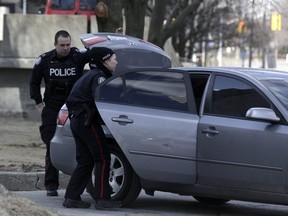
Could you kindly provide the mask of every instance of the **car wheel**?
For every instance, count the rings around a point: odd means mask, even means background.
[[[110,147],[111,157],[111,169],[109,182],[113,190],[112,199],[117,200],[121,200],[122,202],[122,206],[126,206],[130,204],[139,196],[141,189],[141,185],[140,180],[137,174],[136,174],[128,161],[125,156],[119,148],[115,145],[111,145]]]
[[[109,183],[112,188],[112,192],[111,199],[114,200],[122,201],[122,206],[126,206],[130,204],[138,197],[141,190],[141,184],[139,178],[120,149],[115,145],[110,145],[111,161],[110,168],[110,172]],[[93,197],[93,186],[92,182],[87,185],[86,189],[89,194]],[[94,175],[91,180],[94,182]]]
[[[215,205],[222,205],[230,201],[231,200],[221,199],[213,198],[198,196],[193,196],[197,201],[204,204]]]

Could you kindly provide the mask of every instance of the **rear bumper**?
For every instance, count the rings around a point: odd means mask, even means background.
[[[75,142],[73,136],[63,136],[62,129],[64,128],[61,126],[57,126],[55,134],[50,143],[50,156],[52,164],[59,170],[66,174],[71,175],[75,168],[77,163],[76,162],[76,153]]]

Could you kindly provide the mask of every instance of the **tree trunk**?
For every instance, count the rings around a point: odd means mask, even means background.
[[[190,15],[196,14],[197,12],[198,7],[201,5],[202,1],[203,0],[195,0],[191,2],[193,3],[187,6],[187,7],[183,9],[179,15],[173,19],[167,19],[167,21],[164,27],[160,29],[162,29],[162,30],[158,36],[158,40],[156,40],[155,44],[163,48],[166,41],[169,38],[182,27],[185,26],[185,19]],[[164,0],[157,0],[155,4],[155,7],[158,1],[166,1]],[[155,20],[151,20],[151,24],[155,22]],[[161,19],[161,14],[159,14],[160,17],[158,18],[157,16],[157,19]],[[151,42],[153,41],[148,40]]]
[[[125,0],[125,15],[126,27],[125,34],[139,38],[143,38],[144,34],[145,18],[145,14],[148,2],[148,0]]]
[[[183,26],[178,30],[179,42],[179,51],[178,49],[179,57],[182,59],[180,60],[185,60],[185,52],[186,44],[185,29],[186,31],[185,26]]]
[[[124,0],[100,0],[96,2],[103,2],[108,8],[108,18],[96,16],[97,23],[99,32],[115,32],[118,28],[123,26],[123,20],[122,13],[123,5]]]
[[[159,37],[162,30],[166,11],[167,1],[165,0],[156,0],[155,3],[154,8],[152,14],[150,25],[148,37],[148,41],[157,45],[159,45]]]

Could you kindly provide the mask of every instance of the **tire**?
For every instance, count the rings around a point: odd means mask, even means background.
[[[112,189],[111,199],[114,200],[121,201],[123,206],[127,206],[133,202],[139,195],[141,191],[141,185],[139,177],[137,175],[122,152],[117,146],[112,144],[110,147],[111,158],[109,182]],[[89,194],[93,197],[93,184],[88,182],[86,189]],[[94,177],[92,174],[92,180],[94,183]]]
[[[221,199],[213,198],[198,196],[193,196],[197,201],[204,204],[213,205],[223,205],[231,200]]]

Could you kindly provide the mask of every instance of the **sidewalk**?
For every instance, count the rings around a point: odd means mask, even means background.
[[[41,190],[45,190],[44,183],[44,172],[17,172],[5,171],[1,171],[0,174],[0,182],[7,190],[12,191],[30,191]],[[70,178],[70,176],[62,173],[61,171],[59,174],[59,182],[60,184],[59,189],[65,189],[67,185]]]

